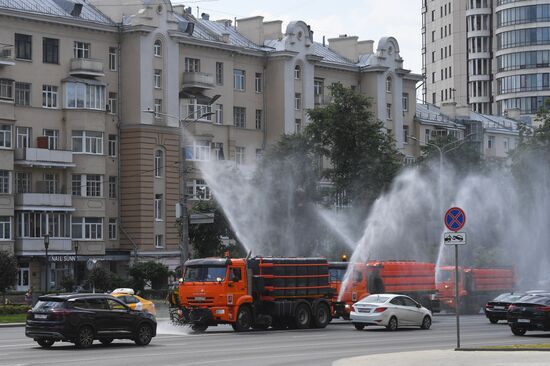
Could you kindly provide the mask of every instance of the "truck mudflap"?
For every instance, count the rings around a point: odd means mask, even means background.
[[[184,307],[180,307],[174,311],[170,310],[170,318],[173,324],[178,325],[190,325],[201,324],[208,325],[212,319],[212,314],[210,310],[206,308],[188,309]]]

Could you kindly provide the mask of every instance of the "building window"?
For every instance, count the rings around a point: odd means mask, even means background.
[[[19,34],[15,33],[15,58],[25,60],[32,60],[32,35]]]
[[[223,85],[223,80],[224,72],[223,74],[224,69],[223,64],[222,62],[216,62],[216,84],[219,85]]]
[[[162,55],[162,43],[161,41],[157,39],[154,43],[154,56],[159,57],[163,56]]]
[[[72,217],[72,237],[76,239],[100,240],[103,238],[102,231],[103,223],[103,219],[98,217]]]
[[[94,131],[83,131],[73,130],[72,133],[72,151],[78,153],[82,153],[102,155],[103,153],[103,133]]]
[[[392,89],[392,81],[391,77],[388,76],[386,79],[386,91],[387,93],[391,93]]]
[[[102,195],[102,179],[101,175],[95,175],[89,174],[87,175],[86,176],[86,196],[89,197],[101,197]]]
[[[214,158],[216,161],[220,161],[224,160],[224,154],[223,147],[223,143],[222,143],[217,142],[212,144]]]
[[[159,89],[161,88],[162,84],[162,70],[156,69],[154,71],[154,88]]]
[[[60,193],[59,174],[55,173],[44,173],[43,176],[43,183],[45,187],[45,192],[39,192],[42,193],[54,194],[58,194]]]
[[[42,98],[42,107],[45,108],[57,108],[58,106],[58,88],[57,86],[47,85],[43,85]]]
[[[15,85],[15,104],[19,106],[30,106],[31,98],[31,84],[27,83],[16,82]]]
[[[101,85],[91,85],[83,83],[67,82],[66,81],[65,86],[66,99],[65,97],[65,107],[71,109],[83,109],[104,110],[105,106],[105,86]]]
[[[211,192],[205,181],[202,179],[190,180],[186,185],[186,194],[190,199],[195,200],[211,200]]]
[[[154,207],[154,216],[156,221],[162,221],[163,216],[162,212],[163,204],[162,205],[163,195],[161,194],[155,194]]]
[[[118,106],[118,102],[117,93],[113,92],[109,92],[108,97],[108,110],[110,114],[116,115],[117,114]]]
[[[46,136],[48,139],[48,149],[53,150],[57,150],[58,148],[59,134],[59,130],[49,129],[43,129],[43,136]]]
[[[405,125],[403,127],[403,141],[405,144],[408,143],[409,131],[409,126]]]
[[[71,191],[73,196],[82,196],[82,187],[83,187],[82,183],[82,179],[83,175],[77,174],[73,174],[72,177]]]
[[[234,69],[233,73],[234,75],[234,89],[240,91],[244,91],[245,89],[245,70]]]
[[[408,93],[404,93],[402,99],[402,107],[404,112],[407,112],[409,109],[409,95]]]
[[[200,72],[200,59],[190,58],[185,58],[185,72],[192,72],[190,73]]]
[[[14,99],[14,95],[13,90],[14,81],[9,79],[0,79],[0,99],[8,100],[12,100]]]
[[[314,96],[319,96],[324,94],[324,80],[319,79],[315,79],[314,82]]]
[[[109,198],[113,199],[117,197],[117,177],[115,176],[109,176]]]
[[[112,71],[116,71],[117,69],[117,48],[115,47],[109,47],[109,70]]]
[[[162,150],[157,149],[155,152],[154,163],[154,173],[155,177],[159,178],[163,176],[164,155]]]
[[[47,38],[43,38],[43,63],[59,64],[59,39]]]
[[[387,119],[392,119],[392,105],[389,103],[386,104],[386,109]]]
[[[261,130],[263,129],[263,110],[256,110],[255,119],[255,123],[256,129]]]
[[[494,145],[495,137],[493,136],[488,136],[487,144],[487,148],[490,149],[492,149]]]
[[[12,132],[12,126],[7,124],[0,124],[0,148],[11,148],[12,146],[11,142]]]
[[[300,134],[302,130],[302,120],[300,119],[295,119],[295,132],[296,134]]]
[[[110,240],[116,240],[118,231],[117,228],[117,219],[115,218],[109,218],[108,231]]]
[[[235,107],[233,108],[233,112],[234,126],[237,127],[242,128],[246,128],[246,108],[242,107]]]
[[[17,172],[16,175],[16,193],[31,193],[31,174],[26,172]]]
[[[108,152],[109,156],[114,157],[118,156],[117,155],[117,135],[113,135],[111,133],[108,137]]]
[[[11,193],[11,175],[10,171],[6,170],[0,170],[0,193],[3,194],[7,194]]]
[[[218,104],[216,105],[215,116],[215,123],[220,125],[223,124],[223,106],[222,104]]]
[[[199,120],[202,121],[212,121],[212,109],[211,105],[205,104],[198,104],[196,99],[189,99],[189,104],[187,104],[187,114],[186,118],[194,122]]]
[[[16,148],[25,148],[30,147],[31,133],[31,129],[27,127],[17,127],[16,130]]]
[[[240,165],[245,163],[245,147],[235,147],[235,160],[237,165]]]
[[[301,93],[295,93],[295,110],[300,110],[301,108],[302,102]]]
[[[263,91],[263,77],[262,73],[255,73],[255,92],[258,93],[262,93]]]
[[[16,222],[17,232],[17,236],[21,238],[43,238],[44,234],[48,234],[53,238],[71,238],[71,219],[70,214],[62,213],[30,212],[18,212]]]
[[[75,41],[74,44],[73,48],[74,54],[74,58],[90,58],[90,43]]]
[[[208,141],[204,141],[196,140],[198,141],[193,141],[192,145],[185,146],[185,156],[186,160],[193,161],[210,161],[210,144]]]
[[[161,118],[162,116],[162,99],[155,99],[154,102],[154,114],[155,118]]]
[[[301,78],[301,69],[300,65],[296,65],[294,69],[294,79],[296,80],[300,80]]]
[[[155,235],[155,248],[164,248],[164,244],[163,235],[158,234],[160,235]]]
[[[11,217],[7,216],[0,216],[0,240],[10,240],[11,238]]]

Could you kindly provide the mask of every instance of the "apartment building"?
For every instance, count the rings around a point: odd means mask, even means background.
[[[459,1],[437,0],[424,0],[422,8],[423,68],[423,101],[440,106],[446,102],[455,102],[459,106],[470,106],[472,110],[480,113],[502,115],[519,110],[522,120],[529,123],[534,122],[533,117],[550,97],[549,70],[550,30],[547,26],[550,19],[550,2],[537,0],[516,1],[504,0],[463,0]]]

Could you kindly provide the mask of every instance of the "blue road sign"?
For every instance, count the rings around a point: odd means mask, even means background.
[[[466,221],[466,216],[464,212],[461,208],[455,207],[451,207],[446,213],[444,218],[444,222],[447,228],[451,231],[455,232],[460,230],[463,228]]]

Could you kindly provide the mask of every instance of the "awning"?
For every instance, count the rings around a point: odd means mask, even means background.
[[[210,102],[211,98],[206,96],[203,94],[199,92],[192,92],[184,90],[181,90],[179,94],[179,98],[182,99],[196,99],[198,104],[206,105]]]

